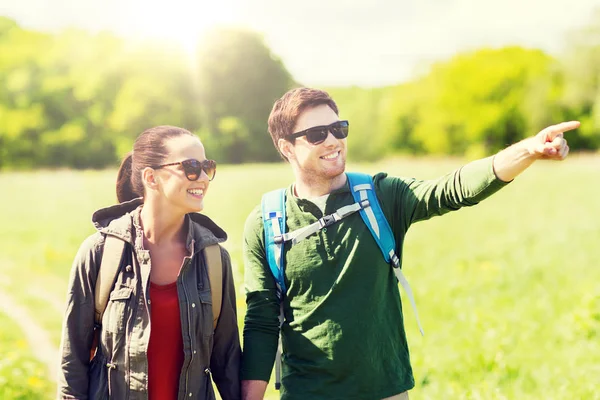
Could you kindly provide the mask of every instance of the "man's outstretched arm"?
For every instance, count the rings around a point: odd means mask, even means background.
[[[494,157],[493,166],[496,176],[501,180],[507,182],[512,180],[537,160],[539,159],[562,160],[568,155],[569,148],[563,134],[568,131],[578,128],[581,124],[577,121],[570,121],[547,127],[534,136],[523,140],[501,151]]]
[[[389,185],[384,190],[391,190],[399,201],[394,207],[399,213],[399,223],[404,224],[405,231],[413,223],[465,207],[475,205],[499,190],[526,169],[534,162],[539,159],[563,160],[570,150],[562,133],[578,128],[581,124],[577,121],[570,121],[547,127],[534,136],[525,139],[499,152],[493,156],[471,162],[456,170],[437,179],[424,180],[397,178],[382,180],[382,185]]]

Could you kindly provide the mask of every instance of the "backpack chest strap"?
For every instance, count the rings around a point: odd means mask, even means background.
[[[296,244],[322,229],[330,226],[338,222],[342,219],[362,209],[368,208],[370,204],[368,199],[365,199],[340,208],[331,214],[324,216],[315,222],[307,226],[288,233],[276,235],[274,239],[276,243],[283,243],[289,241],[294,245]]]

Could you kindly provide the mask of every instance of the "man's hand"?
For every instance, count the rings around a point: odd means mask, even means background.
[[[536,159],[563,160],[568,155],[569,149],[563,133],[580,127],[580,122],[575,121],[561,123],[547,127],[534,136],[523,140],[501,151],[494,157],[493,166],[496,175],[501,181],[509,182],[531,165]]]
[[[564,160],[567,156],[569,151],[569,147],[563,133],[577,128],[580,126],[580,122],[576,121],[570,121],[550,126],[542,130],[535,136],[530,139],[529,153],[539,158],[555,160]]]

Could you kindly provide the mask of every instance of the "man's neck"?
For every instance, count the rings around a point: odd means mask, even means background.
[[[343,173],[334,178],[321,180],[312,178],[307,179],[297,178],[294,187],[294,194],[300,198],[312,198],[325,195],[344,186],[347,180],[345,173]]]

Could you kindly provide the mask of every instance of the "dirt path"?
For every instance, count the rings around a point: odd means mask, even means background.
[[[50,380],[56,379],[58,364],[57,354],[58,350],[53,344],[48,334],[36,321],[29,313],[27,309],[16,302],[11,296],[0,290],[0,311],[15,321],[23,333],[30,347],[32,354],[39,360],[46,365]]]

